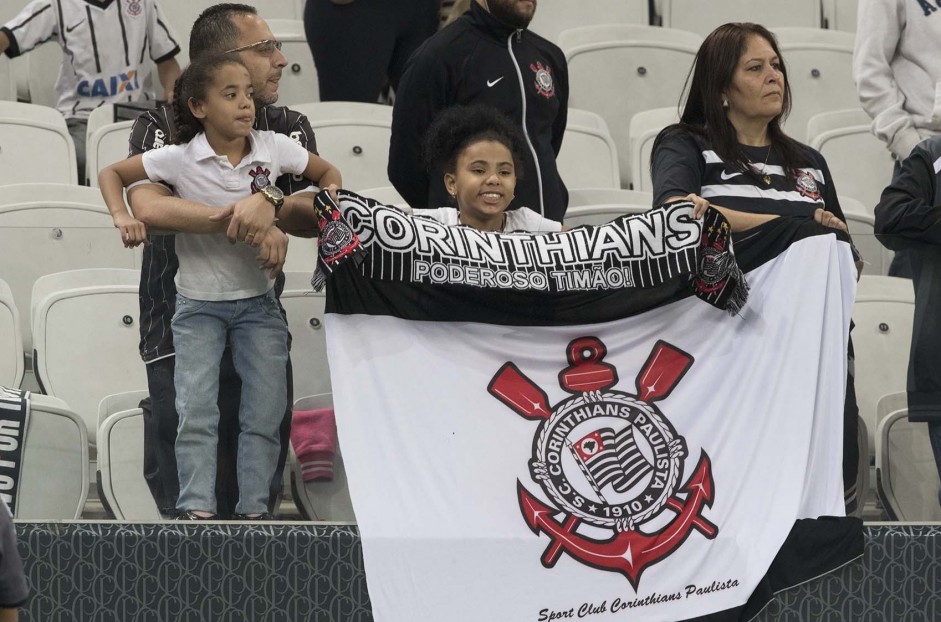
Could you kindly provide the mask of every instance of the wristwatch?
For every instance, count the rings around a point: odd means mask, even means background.
[[[274,185],[267,185],[260,190],[260,193],[275,207],[275,214],[277,214],[283,205],[284,201],[284,195],[281,189]]]

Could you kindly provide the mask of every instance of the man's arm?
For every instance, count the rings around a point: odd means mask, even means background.
[[[158,76],[164,90],[164,98],[168,101],[172,99],[175,84],[181,73],[180,67],[175,58],[170,58],[157,64]]]
[[[33,0],[22,9],[18,15],[0,28],[0,34],[6,40],[2,42],[2,51],[12,58],[29,51],[38,45],[52,38],[57,34],[58,28],[56,17],[56,7],[52,0]]]
[[[285,197],[285,202],[279,213],[277,226],[283,231],[297,237],[312,238],[319,235],[319,228],[313,205],[315,191],[306,191]]]
[[[168,187],[161,184],[140,183],[128,189],[127,198],[134,216],[148,227],[152,233],[154,228],[165,230],[210,233],[225,231],[228,221],[209,221],[209,215],[217,214],[218,210],[197,202],[174,197]],[[170,140],[169,107],[160,107],[141,114],[134,122],[129,139],[129,156],[135,156],[162,146]],[[192,222],[193,217],[205,221],[199,226]],[[273,206],[266,202],[273,214]]]
[[[214,221],[209,218],[218,213],[218,208],[212,208],[201,203],[172,196],[168,188],[155,184],[145,184],[128,189],[128,197],[135,217],[149,227],[189,233],[224,233],[228,223],[224,221]]]
[[[168,147],[162,150],[130,157],[114,163],[103,169],[99,175],[99,182],[102,195],[112,215],[126,213],[123,191],[125,187],[147,178],[149,172],[157,179],[174,179],[174,172],[178,169],[180,156],[178,147]],[[191,233],[218,233],[228,223],[209,219],[218,210],[196,202],[177,199],[169,195],[169,191],[157,186],[158,190],[151,199],[140,202],[135,214],[136,219],[149,226]],[[145,192],[154,186],[147,184],[138,189]],[[144,158],[148,158],[146,169]]]

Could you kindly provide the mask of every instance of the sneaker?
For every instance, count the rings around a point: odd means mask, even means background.
[[[272,521],[276,520],[274,516],[267,512],[265,512],[258,515],[235,514],[233,514],[232,519],[233,521],[242,522],[267,521]]]
[[[218,520],[218,515],[201,516],[190,510],[184,510],[179,512],[175,520],[186,521],[211,521]]]

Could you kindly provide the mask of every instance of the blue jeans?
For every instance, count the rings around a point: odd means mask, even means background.
[[[176,391],[176,407],[180,418],[175,449],[180,486],[177,509],[217,512],[215,491],[219,413],[219,366],[227,340],[231,347],[234,366],[242,381],[237,462],[239,498],[235,511],[242,514],[267,512],[270,483],[278,462],[280,450],[279,429],[286,407],[287,326],[280,312],[273,290],[261,296],[229,301],[203,301],[190,299],[178,294],[172,325],[176,357],[174,380]]]

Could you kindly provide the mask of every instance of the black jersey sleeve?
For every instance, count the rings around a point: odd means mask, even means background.
[[[846,218],[843,210],[840,204],[832,175],[825,159],[819,152],[814,151],[817,161],[818,168],[822,171],[824,178],[823,200],[826,210],[832,213],[845,222]]]
[[[657,146],[657,150],[652,154],[651,171],[654,200],[653,205],[659,205],[665,202],[668,198],[676,196],[685,196],[690,193],[701,194],[704,165],[699,148],[692,137],[672,136],[666,138]]]
[[[272,126],[272,130],[286,135],[308,151],[318,156],[315,135],[309,121],[305,115],[289,109],[285,107],[283,122]],[[285,173],[278,178],[276,184],[284,193],[288,195],[307,190],[311,188],[311,182],[302,176]]]
[[[157,108],[145,111],[139,115],[132,125],[129,141],[129,157],[157,148],[162,147],[170,142],[172,115],[169,106],[165,105]]]

